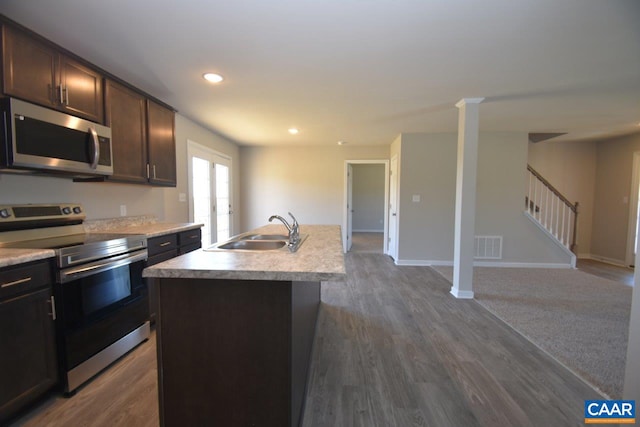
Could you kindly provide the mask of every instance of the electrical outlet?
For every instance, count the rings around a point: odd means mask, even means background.
[[[120,205],[120,215],[122,216],[126,216],[127,214],[127,209],[126,205]]]

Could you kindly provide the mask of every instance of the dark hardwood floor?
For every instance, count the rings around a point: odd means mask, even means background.
[[[584,400],[602,398],[597,392],[474,301],[456,299],[449,293],[450,283],[428,267],[398,267],[384,254],[356,253],[346,254],[348,278],[344,283],[322,283],[322,306],[317,325],[303,427],[368,426],[579,426],[584,424]],[[53,397],[14,424],[28,426],[157,426],[158,420],[155,350],[154,338],[140,346],[69,399]]]

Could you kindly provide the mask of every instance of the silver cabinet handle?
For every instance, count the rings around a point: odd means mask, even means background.
[[[50,298],[51,309],[51,313],[48,314],[52,317],[52,320],[56,320],[57,317],[56,312],[55,303],[55,299],[53,295]]]
[[[154,163],[153,168],[153,178],[155,179],[157,178],[156,173],[156,166]]]
[[[64,105],[64,89],[62,85],[60,85],[59,88],[59,100],[60,104]]]
[[[32,277],[28,277],[26,278],[20,279],[0,285],[0,288],[4,288],[17,285],[19,284],[28,282],[32,280]]]
[[[96,169],[99,162],[100,156],[100,150],[99,141],[97,133],[95,129],[90,127],[89,130],[93,143],[93,154],[94,152],[93,159],[91,165],[91,169]]]
[[[160,246],[162,247],[170,245],[172,243],[170,242],[164,242],[159,245]]]

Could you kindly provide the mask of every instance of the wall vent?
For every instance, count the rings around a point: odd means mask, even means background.
[[[502,259],[502,244],[503,236],[475,236],[475,250],[474,259]]]

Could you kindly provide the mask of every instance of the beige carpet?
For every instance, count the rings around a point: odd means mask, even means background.
[[[625,285],[575,270],[563,269],[534,269],[478,267],[474,269],[474,290],[476,300],[482,305],[603,393],[612,398],[621,398],[623,389],[632,288]],[[451,267],[433,267],[451,282],[453,274]]]

